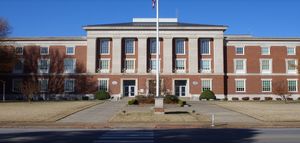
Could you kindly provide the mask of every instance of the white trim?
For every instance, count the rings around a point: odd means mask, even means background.
[[[154,70],[151,68],[152,64],[151,66],[152,61],[155,61],[156,62],[156,58],[151,58],[149,62],[150,64],[150,66],[148,68],[148,72],[152,73],[156,73],[157,70],[158,69]],[[162,63],[161,62],[161,58],[159,58],[159,63]],[[156,63],[156,64],[157,64],[158,63]],[[160,64],[160,65],[161,65],[162,64]],[[156,66],[155,65],[155,67],[156,67]]]
[[[109,58],[99,58],[98,61],[98,67],[97,72],[100,73],[110,73],[110,68],[111,70],[110,65],[111,59]],[[100,61],[102,60],[107,60],[108,62],[108,69],[100,69]]]
[[[64,79],[64,92],[66,93],[75,92],[75,87],[76,83],[74,82],[76,82],[74,78],[68,78]],[[66,84],[67,80],[69,80],[73,81],[73,90],[71,91],[66,91]]]
[[[24,53],[24,47],[20,46],[16,46],[18,47],[15,47],[15,51],[16,55],[23,55]],[[22,50],[22,52],[20,53],[17,52],[17,48],[21,48]]]
[[[298,59],[289,59],[285,59],[286,69],[286,73],[289,74],[298,74],[297,65],[298,67]],[[288,65],[289,67],[288,62],[288,61],[292,61],[293,60],[295,61],[295,67],[296,65],[295,70],[288,70]]]
[[[50,69],[50,63],[51,65],[50,60],[50,58],[42,58],[38,59],[38,70],[37,68],[38,72],[39,73],[49,73]],[[40,70],[40,60],[47,60],[47,66],[48,64],[47,70]]]
[[[149,46],[150,50],[149,48],[150,55],[156,55],[156,51],[155,53],[151,53],[151,42],[154,41],[156,42],[156,39],[154,38],[149,38]],[[159,43],[160,45],[160,42]],[[155,43],[155,45],[156,45],[156,44]]]
[[[288,47],[286,48],[287,54],[288,55],[296,55],[296,47]],[[289,48],[292,48],[294,51],[294,53],[289,54],[288,51]]]
[[[271,51],[271,48],[269,47],[261,47],[261,55],[270,55]],[[264,54],[263,52],[263,48],[267,48],[268,49],[268,53]]]
[[[64,73],[75,73],[76,71],[76,59],[74,58],[64,58]],[[73,65],[74,69],[70,70],[69,71],[65,69],[65,60],[73,60]]]
[[[272,93],[272,79],[263,79],[265,78],[261,79],[261,92],[264,93]],[[263,91],[263,81],[270,81],[270,91]]]
[[[123,97],[124,95],[123,86],[124,82],[122,81],[127,80],[135,80],[135,95],[139,94],[138,93],[137,90],[138,92],[138,79],[136,78],[121,78],[121,82],[120,86],[121,88],[120,89],[121,93],[120,93]],[[127,96],[130,97],[136,97],[134,96]]]
[[[49,55],[49,51],[50,53],[49,48],[49,47],[40,47],[40,55]],[[47,53],[42,53],[42,49],[45,48],[47,48]]]
[[[213,91],[213,87],[212,80],[214,79],[210,78],[201,78],[201,92],[203,92],[203,86],[202,81],[206,80],[209,81],[210,81],[210,90]]]
[[[172,81],[172,94],[175,95],[175,80],[186,80],[187,81],[186,86],[186,96],[179,96],[182,97],[190,97],[190,91],[189,82],[189,78],[173,78]]]
[[[75,55],[75,47],[67,46],[66,49],[66,55]],[[72,48],[73,49],[73,53],[68,53],[68,48]]]
[[[234,60],[234,73],[239,74],[243,74],[247,73],[247,59],[237,58],[232,60]],[[236,61],[239,60],[243,60],[243,66],[244,64],[243,70],[236,70]]]
[[[273,68],[272,63],[273,65],[272,59],[265,58],[261,58],[260,61],[260,73],[263,74],[272,74]],[[268,60],[269,64],[269,70],[267,71],[268,70],[263,70],[262,67],[262,61],[264,60]]]
[[[106,85],[107,83],[106,87],[107,85],[107,91],[105,92],[109,92],[109,78],[99,78],[97,79],[98,81],[98,85],[97,83],[98,87],[98,91],[100,91],[100,81],[102,80],[106,80],[107,81]]]
[[[184,38],[175,38],[175,54],[178,55],[186,55],[186,39]],[[184,46],[183,49],[184,47],[183,52],[185,53],[177,53],[176,48],[177,50],[177,40],[183,40],[184,45],[182,46]]]
[[[136,59],[134,58],[127,58],[125,59],[123,65],[124,63],[124,70],[123,68],[124,73],[135,73],[136,64],[135,66],[136,63]],[[125,65],[126,61],[131,61],[129,60],[133,61],[133,69],[129,69],[129,70],[125,68]]]
[[[136,44],[136,38],[125,38],[124,41],[124,49],[125,55],[135,55],[135,54],[136,46],[135,48]],[[133,41],[133,53],[126,53],[126,42],[129,41]]]
[[[44,92],[48,92],[49,86],[49,79],[47,78],[38,78],[39,92],[44,93]],[[47,82],[47,90],[43,91],[44,90],[40,90],[42,89],[40,84],[40,80],[41,82],[42,80],[46,80]]]
[[[245,55],[245,47],[235,47],[235,55]],[[237,50],[238,48],[242,48],[243,49],[243,53],[239,54],[238,52],[237,54]]]
[[[211,55],[211,39],[207,38],[201,38],[200,41],[200,55]],[[207,41],[205,40],[209,41],[209,45],[208,43],[209,49],[208,47],[209,51],[210,52],[203,54],[202,51],[202,41]]]
[[[235,81],[235,92],[238,93],[245,93],[246,91],[246,79],[240,78],[236,78]],[[238,80],[243,81],[244,81],[244,91],[237,91],[237,82]]]
[[[178,73],[186,73],[186,72],[187,64],[186,66],[187,62],[186,64],[186,58],[176,58],[175,61],[175,72]],[[176,64],[177,60],[183,60],[184,62],[184,69],[182,70],[177,70],[176,68]]]
[[[203,58],[201,59],[199,65],[200,63],[200,73],[211,73],[212,71],[212,65],[211,58]],[[209,61],[210,65],[209,63],[209,70],[202,70],[202,61]]]
[[[288,92],[295,93],[299,92],[298,91],[298,79],[287,79],[287,82],[292,81],[296,81],[296,91],[289,91],[289,84],[287,84],[287,85],[288,90],[287,88]]]
[[[99,52],[99,55],[110,55],[111,41],[111,39],[109,38],[100,38],[99,41],[99,50],[98,48]],[[108,41],[108,53],[101,53],[101,46],[102,48],[101,43],[103,41]]]

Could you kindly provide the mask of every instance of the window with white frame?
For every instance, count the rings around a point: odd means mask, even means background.
[[[235,69],[235,73],[246,73],[246,59],[235,59],[234,62]]]
[[[64,84],[64,92],[74,92],[75,90],[75,79],[65,79]]]
[[[12,82],[12,92],[19,93],[21,93],[22,89],[23,81],[22,79],[13,79]]]
[[[39,88],[40,92],[47,92],[48,90],[48,79],[40,79],[38,80],[39,82]]]
[[[15,49],[16,55],[23,55],[23,47],[16,47]]]
[[[156,54],[156,39],[152,38],[151,38],[149,42],[151,43],[149,43],[150,49],[150,54]]]
[[[18,59],[15,64],[14,67],[14,71],[13,69],[14,73],[23,73],[24,65],[24,59],[20,58],[22,59]]]
[[[133,39],[125,39],[125,54],[134,54],[135,52],[134,44],[135,45],[134,43],[136,41]]]
[[[76,59],[71,58],[68,58],[64,59],[64,72],[67,73],[74,73],[76,68]]]
[[[131,59],[126,59],[124,65],[124,69],[126,73],[133,73],[135,70],[135,60]]]
[[[185,72],[185,66],[186,62],[185,64],[186,60],[184,59],[176,59],[175,64],[175,68],[176,72]]]
[[[98,86],[99,84],[98,89],[100,91],[108,91],[108,82],[109,84],[108,79],[99,79],[98,82]]]
[[[98,71],[102,73],[108,73],[110,69],[110,60],[108,59],[99,59],[99,67]]]
[[[202,55],[210,55],[210,39],[200,39],[200,51]]]
[[[50,65],[50,59],[39,59],[38,62],[38,72],[41,73],[49,73]]]
[[[261,59],[260,61],[260,65],[261,73],[272,73],[272,60],[270,59]]]
[[[100,43],[99,52],[101,54],[109,54],[110,52],[109,48],[110,46],[109,47],[110,40],[108,39],[100,39]]]
[[[149,66],[150,70],[151,71],[153,72],[156,71],[157,67],[157,63],[156,59],[151,59],[150,62],[150,68]]]
[[[286,62],[286,69],[287,73],[289,73],[296,74],[297,72],[297,64],[298,64],[296,59],[287,59]]]
[[[261,47],[261,54],[264,55],[270,55],[270,47]]]
[[[236,49],[236,55],[244,55],[244,47],[236,47],[235,51]]]
[[[175,42],[175,50],[176,54],[185,54],[185,39],[176,39]]]
[[[210,73],[211,71],[211,59],[202,59],[200,62],[200,72],[205,73]]]
[[[66,55],[75,55],[75,47],[66,47]]]
[[[298,80],[296,79],[288,79],[288,91],[291,92],[297,92],[298,90]]]
[[[212,80],[210,79],[201,79],[201,81],[202,91],[211,90],[212,90]]]
[[[263,92],[271,92],[272,90],[272,80],[270,79],[262,79],[261,83],[262,91]]]
[[[287,47],[287,55],[296,55],[296,48],[294,47]]]
[[[48,55],[49,53],[49,47],[40,47],[40,55]]]
[[[246,90],[246,80],[244,79],[236,79],[235,82],[236,92],[245,92]]]

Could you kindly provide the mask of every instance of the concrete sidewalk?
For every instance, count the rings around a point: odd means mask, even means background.
[[[107,123],[109,119],[113,117],[116,113],[120,112],[120,110],[127,104],[127,100],[129,100],[125,98],[120,101],[114,101],[116,102],[110,101],[106,101],[102,104],[97,105],[87,109],[71,115],[64,118],[56,122],[61,123]]]

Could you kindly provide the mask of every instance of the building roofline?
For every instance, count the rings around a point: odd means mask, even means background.
[[[225,36],[225,39],[228,41],[294,41],[298,42],[300,41],[300,37],[250,37],[236,36],[230,37],[232,36]]]
[[[88,39],[84,36],[73,37],[69,36],[71,37],[10,37],[0,38],[0,41],[85,41]]]

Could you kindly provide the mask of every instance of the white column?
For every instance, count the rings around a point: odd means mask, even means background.
[[[214,38],[214,73],[216,73],[223,74],[224,72],[224,54],[223,56],[224,50],[223,37],[217,37],[219,38]]]
[[[87,72],[90,73],[94,73],[96,72],[95,68],[96,70],[96,38],[89,38],[88,36],[87,41]]]
[[[138,73],[146,73],[147,71],[147,39],[146,37],[142,37],[140,38],[139,36],[138,41]]]
[[[112,40],[113,44],[112,51],[112,73],[121,73],[121,57],[122,59],[121,50],[122,52],[121,48],[122,50],[121,38],[119,37],[113,37]]]
[[[192,37],[188,39],[189,43],[189,64],[188,62],[189,66],[189,73],[198,73],[198,39],[196,37]]]
[[[171,37],[167,37],[165,38],[164,36],[163,43],[164,44],[163,47],[163,72],[166,73],[172,73],[172,58],[173,54],[172,49],[172,39]]]

